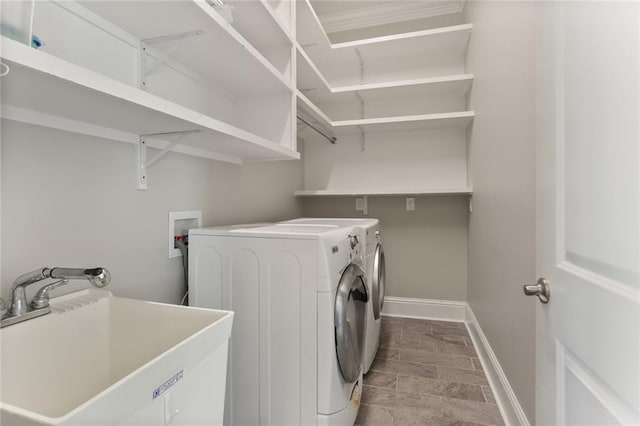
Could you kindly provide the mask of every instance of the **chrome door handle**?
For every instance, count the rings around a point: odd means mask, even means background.
[[[538,296],[539,300],[543,303],[548,303],[550,298],[550,289],[549,282],[544,278],[539,278],[535,285],[524,285],[523,289],[525,295],[530,296]]]

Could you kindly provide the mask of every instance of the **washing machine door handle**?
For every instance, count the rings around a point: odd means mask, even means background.
[[[356,263],[352,263],[351,266],[354,268],[352,270],[356,277],[359,277],[362,282],[362,286],[358,285],[350,289],[350,297],[357,301],[365,303],[369,301],[370,297],[369,293],[367,289],[366,280],[366,273],[360,264]]]
[[[336,355],[342,377],[346,383],[355,382],[359,377],[362,368],[365,327],[366,307],[369,297],[367,290],[365,274],[362,268],[355,263],[351,263],[344,271],[338,285],[336,295],[334,316]]]
[[[358,288],[353,289],[350,296],[356,301],[366,303],[369,301],[369,296],[366,291],[366,286],[364,289]]]
[[[383,308],[385,291],[385,278],[386,274],[385,265],[385,256],[381,244],[378,243],[374,254],[371,281],[371,294],[374,319],[377,320],[380,318]]]

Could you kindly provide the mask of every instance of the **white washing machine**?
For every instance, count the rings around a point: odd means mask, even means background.
[[[333,226],[273,226],[192,229],[189,235],[189,301],[192,306],[229,309],[235,312],[229,360],[228,398],[225,413],[225,425],[352,425],[357,417],[362,386],[362,360],[368,295],[361,260],[361,245],[357,242],[359,230]]]
[[[384,303],[385,285],[385,262],[380,233],[379,220],[374,218],[300,218],[282,222],[282,224],[309,225],[333,225],[343,227],[356,227],[360,229],[360,241],[364,249],[363,253],[365,270],[367,274],[367,281],[370,298],[370,302],[367,311],[365,342],[365,351],[363,365],[363,372],[367,373],[376,355],[380,343],[381,315]]]

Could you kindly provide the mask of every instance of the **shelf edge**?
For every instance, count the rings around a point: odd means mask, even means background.
[[[345,127],[382,124],[390,124],[420,121],[434,121],[461,118],[473,118],[475,115],[474,111],[463,111],[461,112],[428,114],[387,117],[373,118],[367,119],[345,120],[332,122],[333,127]]]
[[[471,74],[456,74],[452,75],[420,78],[403,80],[398,80],[391,82],[370,83],[345,86],[338,86],[330,87],[331,92],[334,94],[360,91],[392,89],[397,87],[401,87],[425,85],[434,85],[446,83],[473,81],[475,75]]]
[[[381,196],[461,196],[470,196],[473,194],[473,190],[470,186],[465,188],[455,189],[429,189],[405,191],[373,191],[355,190],[351,191],[345,190],[298,190],[294,192],[294,196],[299,197],[336,197]]]
[[[346,42],[336,43],[330,45],[332,49],[340,49],[364,46],[367,45],[394,41],[412,38],[427,37],[435,35],[465,31],[472,31],[473,27],[473,24],[469,23],[467,24],[463,24],[432,29],[415,31],[384,36],[375,37]]]

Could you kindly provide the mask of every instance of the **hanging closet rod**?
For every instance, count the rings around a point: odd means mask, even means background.
[[[318,133],[329,141],[330,143],[335,144],[337,140],[337,138],[335,137],[329,136],[320,130],[298,115],[297,114],[297,119]]]

